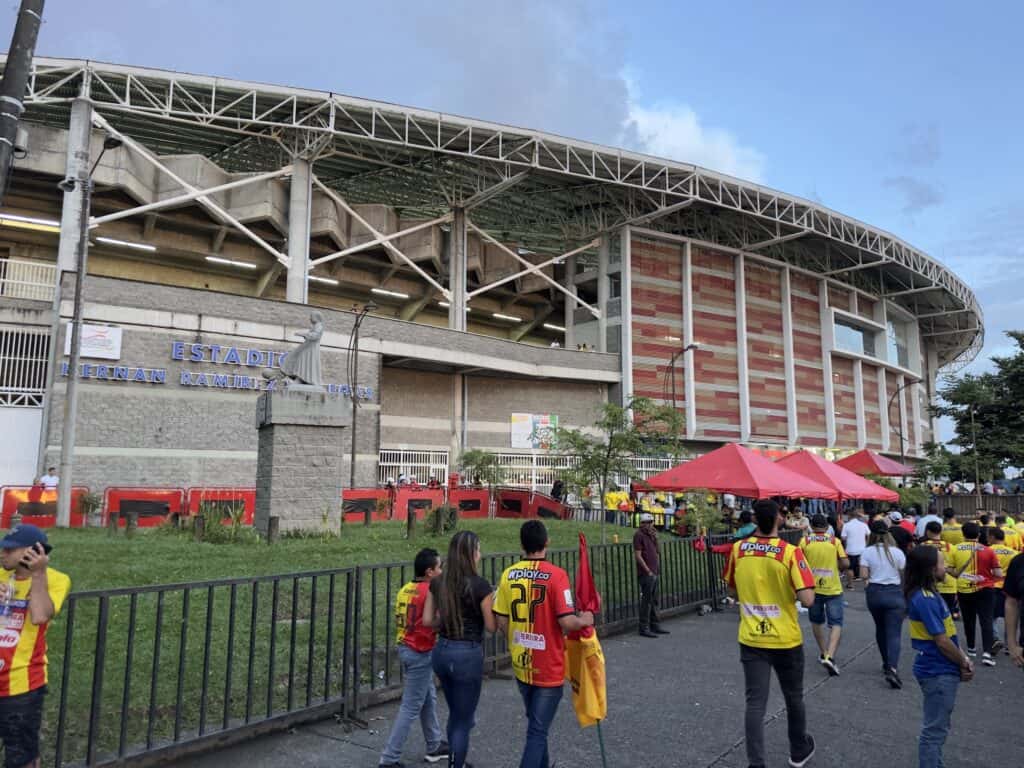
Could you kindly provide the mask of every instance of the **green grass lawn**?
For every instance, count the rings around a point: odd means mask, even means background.
[[[412,539],[405,539],[404,522],[375,522],[371,527],[346,523],[338,538],[284,539],[273,545],[196,543],[185,534],[177,535],[154,529],[141,529],[132,540],[120,535],[112,537],[102,530],[55,530],[48,533],[54,549],[50,565],[69,574],[75,591],[176,583],[341,568],[378,563],[411,562],[417,550],[431,546],[445,556],[450,535],[438,537],[421,532]],[[483,555],[519,552],[518,532],[521,522],[514,520],[464,520],[459,527],[479,533]],[[553,548],[577,547],[577,532],[583,531],[592,545],[601,542],[600,524],[554,521],[547,524]],[[609,527],[607,531],[609,543],[613,534],[629,538],[633,531]]]

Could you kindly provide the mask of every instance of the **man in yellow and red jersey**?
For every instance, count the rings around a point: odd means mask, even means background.
[[[737,598],[740,610],[739,641],[746,688],[746,706],[745,727],[748,762],[751,766],[765,766],[763,730],[771,674],[774,670],[786,702],[791,767],[803,768],[815,752],[815,740],[807,733],[803,691],[804,662],[802,636],[797,614],[796,600],[809,609],[814,605],[814,578],[802,551],[778,537],[778,528],[783,519],[777,504],[770,500],[760,500],[753,506],[757,528],[754,535],[735,543],[725,571],[726,580]]]
[[[995,580],[993,587],[993,617],[994,621],[1005,617],[1005,596],[1004,591],[1005,575],[1008,571],[1011,561],[1018,555],[1018,551],[1007,545],[1005,541],[1006,533],[1001,529],[991,529],[989,533],[988,543],[998,562],[1000,570],[1003,575]],[[997,632],[997,637],[993,644],[994,653],[1008,644],[1004,627],[1004,640],[1000,640]]]
[[[396,642],[404,680],[404,686],[401,704],[379,762],[380,767],[398,768],[402,766],[400,759],[409,732],[416,719],[421,722],[427,749],[425,758],[429,763],[448,759],[449,746],[443,739],[437,715],[437,698],[432,667],[432,652],[435,642],[435,630],[423,623],[423,610],[431,581],[442,573],[441,559],[437,550],[425,548],[418,553],[414,561],[414,579],[403,586],[397,594],[395,605]]]
[[[962,612],[968,655],[972,657],[976,656],[975,635],[976,625],[980,624],[983,648],[982,665],[996,666],[993,654],[994,632],[993,622],[994,594],[992,587],[997,579],[1003,576],[996,557],[990,548],[979,542],[980,528],[979,523],[969,522],[963,525],[964,542],[954,546],[951,562],[947,564],[947,571],[957,577],[958,598]]]
[[[839,644],[844,620],[843,589],[840,579],[840,572],[849,568],[849,560],[840,540],[828,533],[829,522],[825,515],[818,513],[811,520],[811,531],[799,545],[805,556],[815,581],[815,600],[809,611],[809,619],[820,651],[819,662],[831,676],[839,676],[839,669],[834,660]],[[827,639],[825,629],[826,620],[830,630]]]
[[[58,613],[70,589],[69,576],[48,567],[50,547],[45,533],[35,526],[25,524],[14,528],[0,542],[0,685],[0,734],[5,750],[5,765],[10,766],[39,768],[39,739],[43,701],[48,681],[46,635],[50,620]]]
[[[518,686],[525,705],[527,720],[527,736],[519,768],[549,768],[548,732],[561,700],[565,675],[565,632],[577,631],[594,624],[594,616],[589,612],[575,613],[572,588],[566,571],[545,561],[548,538],[545,526],[538,520],[529,520],[521,526],[520,539],[525,558],[503,571],[492,607],[500,630],[507,633],[507,641]]]
[[[941,537],[943,530],[941,523],[932,521],[925,526],[925,536],[919,544],[934,547],[943,554],[944,562],[951,562],[953,547],[949,542],[943,541]],[[957,599],[957,579],[947,571],[944,580],[937,582],[937,590],[947,606],[954,621],[960,620],[959,605]]]
[[[955,511],[951,508],[946,508],[943,512],[943,528],[941,536],[942,540],[954,546],[958,545],[964,541],[962,530],[962,525],[957,521]]]

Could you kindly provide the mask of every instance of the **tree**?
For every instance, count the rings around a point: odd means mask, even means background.
[[[954,456],[944,444],[930,441],[923,445],[925,459],[916,465],[914,477],[915,481],[922,484],[926,484],[933,481],[942,481],[950,479]]]
[[[458,468],[474,483],[478,480],[486,486],[490,492],[496,486],[504,482],[506,476],[505,469],[501,466],[497,454],[477,449],[463,451],[458,460]]]
[[[670,406],[657,406],[647,398],[634,398],[626,408],[609,402],[603,406],[600,417],[589,430],[572,429],[559,426],[553,428],[545,435],[554,453],[572,458],[575,464],[559,474],[568,486],[578,490],[587,486],[596,485],[599,491],[598,508],[602,510],[601,519],[602,543],[606,542],[604,499],[612,477],[616,475],[630,477],[634,471],[632,458],[653,452],[678,457],[682,455],[681,431],[683,422],[678,411]]]
[[[946,379],[937,392],[943,402],[932,409],[934,415],[950,417],[955,427],[955,436],[950,442],[961,449],[955,460],[951,460],[950,475],[953,479],[965,479],[973,482],[976,474],[981,481],[1000,476],[1007,466],[1024,466],[1024,411],[1019,407],[1024,400],[1024,332],[1013,331],[1006,334],[1016,343],[1017,349],[1013,356],[993,356],[994,371],[978,374],[966,374],[960,377]]]

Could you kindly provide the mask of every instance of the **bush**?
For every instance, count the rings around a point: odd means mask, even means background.
[[[427,514],[426,522],[428,530],[435,536],[441,536],[455,530],[458,525],[458,512],[457,508],[449,505],[443,505],[433,509]]]

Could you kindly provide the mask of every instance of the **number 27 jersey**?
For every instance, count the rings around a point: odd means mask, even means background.
[[[498,585],[493,607],[494,613],[506,617],[508,624],[508,643],[515,675],[522,683],[542,687],[557,687],[563,684],[565,676],[565,646],[563,632],[557,619],[574,613],[573,595],[568,576],[564,570],[544,560],[522,560],[505,570]]]

